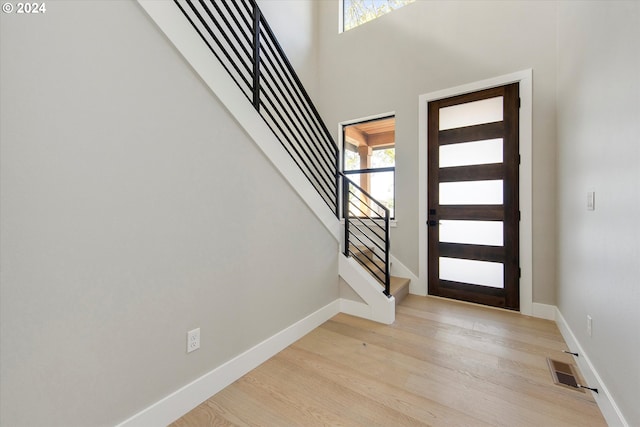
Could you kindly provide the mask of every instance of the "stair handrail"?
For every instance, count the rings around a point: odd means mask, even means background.
[[[354,256],[384,287],[384,293],[390,297],[389,250],[390,210],[340,171],[338,147],[259,7],[256,0],[236,0],[230,1],[208,0],[172,0],[274,134],[299,169],[338,218],[342,209],[345,219],[345,256],[357,255],[350,250],[350,239],[364,243],[352,230],[359,230],[375,246],[370,257],[355,245],[361,256]],[[350,214],[350,195],[366,205],[368,210],[377,214],[378,218],[372,218],[361,209],[362,217]],[[353,187],[368,200],[363,200],[352,189]],[[371,261],[371,265],[362,262],[362,256]],[[370,223],[365,222],[363,218],[370,219]],[[344,203],[340,207],[341,195]],[[380,208],[384,214],[378,214]]]
[[[391,298],[390,285],[390,210],[342,172],[338,171],[338,175],[342,181],[342,212],[344,220],[344,243],[343,252],[346,257],[351,256],[373,275],[384,287],[384,294]],[[368,210],[375,213],[378,217],[372,217],[361,209],[358,204],[354,203],[353,198],[365,205]],[[374,247],[369,248],[367,244],[352,231],[353,228],[361,232]],[[351,215],[351,206],[360,211],[361,215]],[[371,256],[359,248],[360,244],[370,249]],[[368,200],[364,200],[356,193],[350,190],[353,187]],[[378,213],[378,209],[382,210],[382,214]],[[375,204],[375,209],[370,204]],[[382,262],[382,268],[378,263]],[[377,253],[376,249],[383,254]],[[365,219],[369,220],[368,224]]]
[[[339,152],[338,147],[285,53],[255,0],[218,1],[214,0],[173,0],[180,10],[269,127],[286,151],[334,214],[339,217],[339,183],[336,173],[339,167]]]

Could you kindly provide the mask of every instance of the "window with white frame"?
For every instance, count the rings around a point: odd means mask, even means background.
[[[386,117],[343,126],[343,170],[345,175],[378,201],[389,209],[391,218],[395,219],[395,117]],[[354,214],[359,215],[356,211]]]

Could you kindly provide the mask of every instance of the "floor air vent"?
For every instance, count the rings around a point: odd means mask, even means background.
[[[584,393],[583,387],[578,382],[578,378],[572,365],[548,358],[547,359],[548,365],[551,372],[551,375],[555,384],[567,387]]]

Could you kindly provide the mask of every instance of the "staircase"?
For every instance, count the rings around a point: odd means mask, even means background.
[[[276,38],[255,0],[216,1],[196,0],[178,0],[163,2],[152,0],[137,0],[140,4],[252,138],[258,146],[313,211],[342,246],[339,262],[339,275],[351,286],[364,302],[347,301],[341,305],[344,312],[385,323],[392,323],[395,318],[395,305],[408,294],[410,280],[390,275],[389,210],[340,172],[340,154],[337,146]],[[344,218],[344,226],[340,226],[340,218]]]
[[[366,246],[360,246],[351,244],[350,249],[353,258],[361,265],[375,278],[377,277],[370,272],[384,269],[384,264],[374,254],[374,249]],[[396,306],[408,295],[409,291],[410,279],[407,278],[390,275],[390,295],[394,297]],[[379,282],[381,287],[384,289],[384,284]]]

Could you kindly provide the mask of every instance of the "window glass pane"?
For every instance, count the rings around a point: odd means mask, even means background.
[[[344,170],[347,177],[359,185],[366,192],[388,209],[392,218],[394,217],[395,139],[395,118],[390,116],[369,120],[343,126],[343,156]],[[356,195],[351,196],[349,202],[358,198],[362,199],[352,203],[349,209],[352,215],[362,216],[381,217],[385,210],[363,193],[361,198]],[[392,170],[386,171],[379,171],[384,168]],[[371,171],[365,173],[364,170]]]
[[[358,153],[359,152],[351,151],[347,149],[344,152],[344,170],[356,170],[360,169],[360,157]]]
[[[416,0],[343,0],[343,31],[349,30],[379,17],[406,5],[414,2]]]
[[[439,168],[460,166],[486,164],[499,163],[503,163],[503,138],[498,139],[443,145],[439,147]]]
[[[382,149],[374,150],[371,157],[371,168],[391,167],[395,166],[395,148],[388,148]]]
[[[489,180],[485,181],[472,181],[450,182],[444,182],[439,184],[439,204],[444,205],[499,205],[503,204],[503,180]]]
[[[361,174],[349,174],[348,177],[351,181],[353,181],[356,185],[361,186]]]
[[[439,112],[439,130],[444,130],[487,123],[503,121],[503,96],[492,98],[441,108]]]
[[[390,210],[390,218],[394,218],[394,187],[395,171],[387,172],[361,173],[347,175],[349,179],[355,182],[379,202]],[[350,210],[353,215],[360,216],[366,215],[372,217],[384,216],[384,211],[379,206],[368,197],[358,191],[356,196],[350,197]]]
[[[504,230],[502,221],[475,221],[453,220],[440,220],[439,231],[439,239],[441,242],[484,245],[495,246],[503,246],[503,232]]]
[[[395,172],[391,171],[389,172],[381,172],[368,174],[371,180],[370,193],[374,198],[390,210],[391,218],[394,218],[394,184]]]
[[[502,263],[489,262],[463,259],[439,257],[439,279],[491,287],[500,288],[504,288],[504,269]]]

